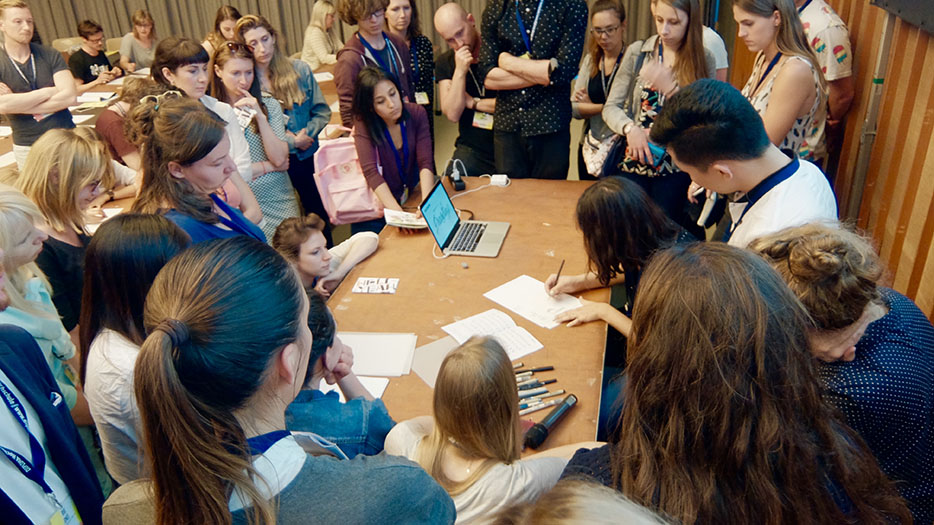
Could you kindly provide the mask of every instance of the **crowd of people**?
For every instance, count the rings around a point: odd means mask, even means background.
[[[428,18],[449,49],[437,55],[412,0],[316,0],[300,54],[290,59],[279,31],[262,15],[222,5],[204,41],[173,35],[158,38],[152,15],[137,10],[114,63],[104,54],[104,29],[91,19],[77,24],[82,46],[68,58],[34,41],[34,19],[24,0],[0,0],[0,112],[10,120],[18,172],[0,188],[0,400],[0,512],[9,523],[503,523],[931,523],[934,518],[934,327],[912,300],[885,285],[885,271],[870,241],[837,220],[836,198],[825,171],[854,93],[851,47],[845,25],[824,0],[738,0],[732,4],[739,38],[757,57],[742,91],[725,83],[729,65],[724,41],[704,22],[699,0],[648,0],[656,32],[644,40],[626,41],[627,15],[619,0],[507,0],[489,1],[479,19],[455,2],[444,3]],[[418,204],[440,175],[506,174],[512,178],[566,179],[576,150],[579,179],[593,181],[578,200],[575,217],[589,265],[585,274],[551,274],[543,284],[550,295],[614,286],[611,303],[586,302],[556,318],[567,328],[600,321],[609,327],[597,440],[524,454],[514,367],[495,338],[473,337],[443,358],[434,388],[431,415],[398,422],[353,372],[353,350],[341,341],[327,301],[355,265],[378,254],[382,218],[355,223],[350,238],[336,243],[315,177],[315,153],[332,114],[313,71],[332,67],[342,122],[352,138],[365,184],[386,210]],[[150,75],[126,77],[118,97],[91,126],[76,128],[68,109],[79,94],[146,67]],[[434,108],[458,127],[451,163],[435,166]],[[87,223],[112,199],[132,199],[127,211],[107,220],[92,235]],[[572,119],[583,120],[582,142],[571,145]],[[357,29],[341,44],[336,19]]]

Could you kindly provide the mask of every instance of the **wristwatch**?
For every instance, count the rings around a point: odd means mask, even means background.
[[[626,135],[627,135],[634,125],[634,121],[630,121],[625,124],[622,129],[624,137]]]
[[[479,97],[473,97],[473,110],[477,110],[479,104],[481,100]]]

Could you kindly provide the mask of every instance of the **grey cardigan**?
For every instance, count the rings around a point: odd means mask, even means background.
[[[636,121],[641,114],[641,93],[645,83],[639,76],[637,65],[654,56],[658,40],[658,35],[654,35],[643,41],[635,41],[627,47],[618,72],[609,91],[602,113],[602,120],[614,132],[623,136],[623,127],[630,122]],[[716,60],[712,52],[705,48],[706,77],[714,79],[716,72]],[[647,54],[640,63],[639,58],[641,54]]]

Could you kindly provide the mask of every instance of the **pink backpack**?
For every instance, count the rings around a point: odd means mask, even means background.
[[[340,138],[320,140],[320,145],[314,156],[314,160],[316,168],[314,176],[324,207],[327,212],[331,224],[350,224],[383,217],[383,205],[368,185],[359,162],[353,138],[348,136]]]

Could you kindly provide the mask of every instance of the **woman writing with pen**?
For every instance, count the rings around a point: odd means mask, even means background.
[[[426,416],[399,423],[387,436],[384,449],[390,454],[402,455],[419,463],[453,498],[459,523],[485,518],[514,503],[534,501],[556,483],[570,456],[578,449],[598,447],[600,443],[578,443],[555,448],[520,459],[521,445],[521,430],[516,375],[505,351],[494,339],[474,337],[451,352],[443,361],[435,384],[433,404],[434,417]]]

